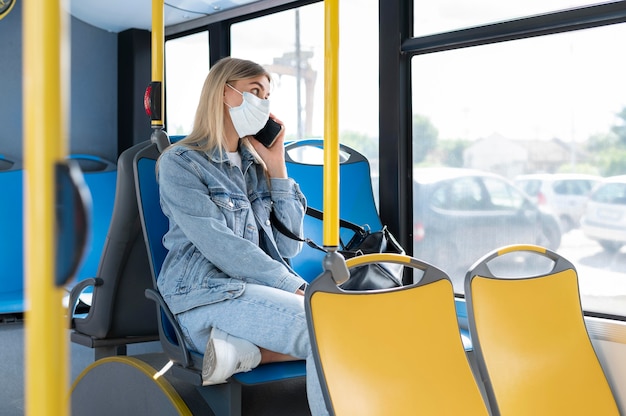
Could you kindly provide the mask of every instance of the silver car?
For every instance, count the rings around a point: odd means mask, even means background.
[[[570,173],[559,173],[555,174],[530,174],[517,176],[513,182],[527,193],[535,203],[550,210],[559,219],[562,230],[566,232],[574,228],[578,228],[587,202],[588,196],[594,186],[602,180],[600,176]]]
[[[556,217],[542,210],[522,191],[502,176],[476,170],[456,168],[416,168],[414,172],[413,192],[414,196],[414,256],[439,266],[452,275],[463,275],[470,265],[491,250],[510,244],[537,244],[555,250],[559,247],[561,240],[561,232]]]
[[[581,220],[581,227],[584,234],[591,239],[596,240],[606,251],[615,252],[619,250],[626,242],[626,175],[620,175],[611,177],[606,179],[592,191],[588,201],[585,213]]]

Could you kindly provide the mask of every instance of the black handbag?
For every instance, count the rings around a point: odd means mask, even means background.
[[[340,247],[338,251],[347,259],[360,255],[385,253],[398,254],[405,254],[404,250],[385,225],[380,231],[371,232],[369,228],[363,227],[348,221],[340,219],[340,227],[354,231],[354,235],[345,246],[340,240]],[[345,290],[370,290],[394,288],[402,286],[404,266],[400,264],[390,263],[374,263],[355,267],[350,270],[350,278],[339,286]],[[310,239],[298,237],[280,222],[272,210],[271,219],[276,229],[288,237],[305,243],[315,249],[326,252],[326,250]],[[306,214],[323,221],[323,212],[307,206]]]
[[[350,271],[350,278],[339,286],[345,290],[371,290],[392,288],[402,286],[404,266],[400,264],[388,263],[375,263],[354,267]],[[347,259],[360,255],[367,254],[389,253],[394,254],[405,254],[404,250],[389,231],[385,225],[382,230],[374,232],[363,229],[356,231],[354,236],[339,252]]]

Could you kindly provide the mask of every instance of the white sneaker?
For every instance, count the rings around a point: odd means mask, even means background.
[[[229,378],[236,373],[249,371],[259,365],[261,358],[260,350],[257,346],[246,340],[232,336],[221,330],[213,328],[206,346],[202,367],[202,373],[203,385],[208,385],[224,383]]]

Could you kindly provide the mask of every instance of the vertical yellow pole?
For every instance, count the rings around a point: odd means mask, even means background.
[[[27,415],[65,415],[69,413],[68,408],[69,377],[68,360],[67,321],[62,303],[63,288],[56,287],[54,276],[56,269],[55,252],[55,163],[63,159],[67,153],[66,93],[69,58],[69,48],[65,31],[65,16],[59,0],[29,0],[24,2],[23,27],[23,96],[25,175],[24,187],[25,203],[25,286],[26,290],[25,375],[25,402]]]
[[[339,41],[339,0],[324,0],[325,10],[325,72],[324,95],[325,99],[324,116],[324,188],[323,197],[324,219],[323,241],[324,247],[339,247],[339,150],[338,127],[338,63]]]
[[[152,119],[151,124],[153,129],[161,129],[165,125],[163,120],[165,111],[164,90],[164,4],[164,0],[152,0],[152,21],[151,44],[151,74],[153,83],[159,82],[161,86],[160,93],[160,118],[157,120]]]

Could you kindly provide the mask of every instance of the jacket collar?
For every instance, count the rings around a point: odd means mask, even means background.
[[[231,163],[227,153],[224,148],[216,147],[207,152],[207,156],[211,159],[210,160],[216,163],[222,163],[227,161]],[[241,155],[242,161],[242,167],[247,167],[254,163],[258,163],[248,148],[239,144],[239,150]]]

